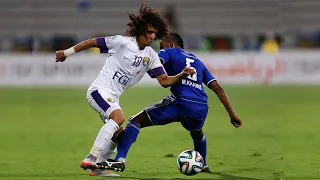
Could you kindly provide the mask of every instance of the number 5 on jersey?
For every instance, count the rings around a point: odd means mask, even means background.
[[[186,67],[190,67],[190,68],[194,69],[195,73],[196,74],[190,75],[186,78],[193,80],[193,81],[197,81],[197,73],[195,68],[191,66],[191,62],[192,63],[195,61],[193,59],[187,58],[186,59]]]

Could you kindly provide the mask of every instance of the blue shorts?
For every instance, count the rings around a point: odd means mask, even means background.
[[[184,128],[190,131],[197,131],[201,130],[204,124],[208,111],[208,105],[204,103],[192,102],[192,101],[176,98],[172,95],[171,95],[161,101],[146,108],[144,110],[147,114],[150,120],[153,125],[165,125],[174,122],[180,122]]]

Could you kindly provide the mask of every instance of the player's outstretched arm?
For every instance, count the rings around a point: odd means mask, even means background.
[[[218,83],[217,81],[214,81],[209,84],[209,88],[216,93],[218,97],[222,103],[229,114],[231,122],[233,125],[233,126],[237,128],[241,126],[242,124],[241,120],[240,119],[235,113],[231,105],[230,101],[228,97],[222,88]]]
[[[70,49],[56,51],[56,62],[61,62],[65,61],[65,59],[69,56],[70,56],[75,53],[81,51],[88,49],[92,47],[98,47],[96,39],[88,39],[90,40],[86,40],[76,45],[69,48]]]
[[[182,79],[188,77],[190,75],[196,74],[195,73],[195,72],[193,68],[187,67],[182,71],[182,72],[174,76],[169,76],[166,74],[164,74],[157,76],[157,79],[161,86],[164,86],[162,87],[166,88],[178,82]]]

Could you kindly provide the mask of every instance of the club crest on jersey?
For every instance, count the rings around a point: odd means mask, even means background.
[[[150,58],[146,57],[144,57],[143,60],[143,65],[145,66],[149,64],[150,60]]]
[[[115,100],[111,98],[107,98],[107,101],[113,103],[115,102]]]

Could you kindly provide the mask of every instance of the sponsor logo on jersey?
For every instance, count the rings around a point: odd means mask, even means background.
[[[121,84],[126,85],[130,82],[132,78],[129,77],[122,72],[121,73],[121,69],[120,71],[116,71],[115,74],[114,74],[112,79],[116,81]]]

